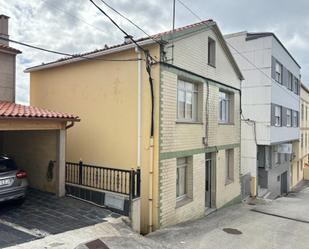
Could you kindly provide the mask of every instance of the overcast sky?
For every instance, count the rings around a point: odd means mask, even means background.
[[[11,39],[54,50],[70,53],[79,53],[101,48],[106,44],[110,45],[123,42],[123,35],[87,0],[9,0],[0,0],[0,14],[11,16],[9,30]],[[236,0],[182,0],[199,16],[203,19],[214,19],[224,34],[241,31],[261,32],[270,31],[275,33],[302,67],[302,76],[303,82],[309,85],[309,16],[307,12],[309,8],[309,0]],[[147,32],[152,34],[170,29],[172,24],[172,0],[105,0],[112,6],[135,22]],[[17,58],[17,102],[28,103],[29,75],[22,72],[25,68],[60,58],[52,54],[42,52],[12,44],[10,45],[24,51]],[[176,27],[200,21],[178,2],[176,8]],[[95,1],[105,10],[129,33],[136,37],[144,36],[140,31],[108,9],[99,0]]]

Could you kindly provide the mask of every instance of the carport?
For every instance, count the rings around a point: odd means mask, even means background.
[[[66,130],[74,125],[75,122],[80,121],[78,117],[71,114],[57,112],[35,107],[0,101],[0,154],[5,155],[12,158],[16,161],[17,165],[27,171],[28,179],[31,187],[46,192],[55,193],[59,197],[65,195],[65,157],[66,135]]]

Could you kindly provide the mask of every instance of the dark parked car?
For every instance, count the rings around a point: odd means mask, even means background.
[[[10,158],[4,156],[0,156],[0,203],[5,201],[9,201],[13,200],[18,203],[22,203],[25,199],[28,186],[27,175],[26,171],[18,168],[14,160]]]

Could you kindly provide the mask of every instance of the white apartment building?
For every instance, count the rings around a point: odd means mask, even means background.
[[[257,195],[267,197],[274,197],[289,192],[291,185],[290,178],[292,163],[296,156],[299,137],[300,75],[300,66],[274,33],[255,33],[241,32],[227,35],[226,34],[225,38],[243,74],[245,79],[242,83],[242,95],[241,158],[242,194],[244,197],[251,193],[253,196]]]

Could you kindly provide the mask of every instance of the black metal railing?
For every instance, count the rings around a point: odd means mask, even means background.
[[[140,197],[140,169],[134,170],[127,170],[112,168],[103,167],[85,164],[81,161],[78,163],[66,162],[66,183],[74,184],[101,190],[113,192],[126,195],[133,199],[135,198]]]

